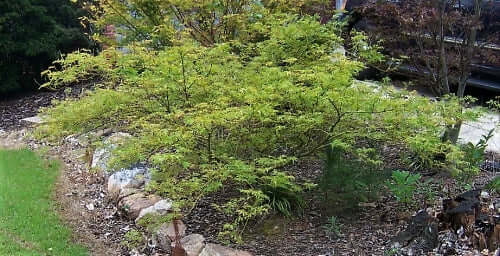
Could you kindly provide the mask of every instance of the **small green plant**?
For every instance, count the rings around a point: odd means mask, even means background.
[[[123,245],[130,249],[139,247],[145,240],[141,232],[137,230],[133,229],[131,229],[125,234],[124,239],[122,242],[122,246]]]
[[[412,156],[408,157],[410,159],[408,163],[410,168],[414,170],[437,169],[442,167],[446,161],[446,155],[451,149],[452,145],[446,143],[442,143],[438,137],[416,137],[409,141],[408,145],[411,152]]]
[[[355,155],[356,159],[351,159],[348,153],[348,146],[340,142],[333,142],[326,150],[326,159],[323,173],[319,183],[319,187],[325,194],[328,200],[328,195],[332,193],[335,197],[340,198],[348,204],[358,205],[358,202],[364,202],[376,199],[382,185],[387,176],[385,171],[378,167],[378,160],[373,160],[377,158],[369,155],[373,152],[365,152],[368,150],[358,150]]]
[[[392,173],[392,180],[387,181],[387,185],[398,201],[407,204],[411,203],[414,194],[417,188],[419,181],[421,178],[421,174],[412,174],[407,171],[401,171],[397,170]]]
[[[222,206],[214,205],[218,210],[232,217],[234,222],[224,224],[223,231],[218,234],[219,239],[227,243],[233,241],[237,243],[243,243],[242,234],[251,220],[264,216],[271,210],[271,206],[265,202],[269,201],[269,197],[259,190],[253,190],[241,190],[240,192],[243,196],[231,200]]]
[[[323,227],[328,236],[332,238],[332,237],[337,238],[341,236],[342,235],[341,230],[343,224],[339,223],[338,217],[332,216],[328,219],[328,221]]]
[[[436,192],[431,185],[432,185],[433,180],[432,178],[422,182],[420,182],[417,184],[419,193],[424,195],[426,202],[431,203],[432,203],[435,201],[436,197]]]
[[[500,96],[496,96],[495,98],[487,102],[487,104],[489,107],[490,108],[497,111],[500,111]]]
[[[485,135],[482,135],[482,138],[475,144],[470,142],[466,144],[460,146],[461,151],[456,153],[458,155],[462,155],[457,163],[459,168],[453,173],[458,182],[462,184],[470,184],[473,177],[477,175],[480,171],[479,167],[481,163],[485,160],[485,153],[487,146],[488,141],[493,137],[494,128]]]
[[[465,155],[465,159],[469,164],[474,166],[478,166],[484,161],[485,157],[485,153],[487,146],[488,141],[493,137],[494,129],[491,129],[486,135],[482,135],[482,138],[475,144],[474,144],[470,142],[464,145],[462,145],[462,151],[463,149]]]
[[[493,191],[497,193],[500,193],[500,176],[497,176],[485,186],[485,188],[491,191]]]
[[[398,251],[399,252],[398,248],[392,248],[390,249],[389,249],[384,252],[384,256],[392,256],[397,255]]]

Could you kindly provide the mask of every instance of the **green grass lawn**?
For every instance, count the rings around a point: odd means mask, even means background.
[[[73,256],[88,255],[87,251],[84,247],[71,243],[71,231],[61,223],[54,209],[54,204],[51,195],[60,167],[57,162],[48,162],[38,157],[35,153],[28,150],[0,150],[0,255],[51,255],[58,256],[69,255]]]

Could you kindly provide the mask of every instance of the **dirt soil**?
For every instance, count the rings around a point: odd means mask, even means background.
[[[59,147],[59,152],[50,152],[57,153],[64,164],[64,166],[56,186],[55,194],[55,198],[58,203],[58,209],[60,214],[67,224],[73,228],[75,242],[86,245],[93,255],[127,255],[127,250],[120,244],[125,233],[133,227],[134,223],[119,214],[114,203],[107,200],[106,193],[105,178],[97,174],[90,174],[83,167],[79,161],[74,161],[67,155]]]

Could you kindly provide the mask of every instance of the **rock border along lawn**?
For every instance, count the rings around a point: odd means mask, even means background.
[[[105,196],[112,201],[120,212],[133,223],[136,223],[142,218],[148,215],[154,215],[161,216],[170,213],[173,201],[167,198],[161,198],[157,195],[145,193],[145,187],[151,179],[151,170],[146,164],[138,164],[118,170],[112,170],[108,165],[112,150],[116,148],[117,144],[132,136],[128,134],[119,132],[100,131],[93,134],[73,135],[66,137],[63,143],[75,151],[74,156],[88,147],[87,137],[99,135],[103,136],[103,146],[96,149],[91,157],[91,162],[87,167],[87,173],[92,170],[97,171],[105,177],[107,190]],[[249,252],[207,242],[204,236],[200,234],[186,234],[186,225],[180,220],[176,220],[177,230],[177,237],[174,226],[174,221],[162,224],[149,235],[153,243],[152,247],[158,247],[165,253],[171,254],[176,246],[185,251],[187,256],[253,256]],[[17,148],[30,147],[34,149],[49,146],[35,141],[30,137],[32,133],[29,128],[16,131],[0,131],[0,146],[6,148]],[[95,207],[93,203],[83,204],[83,208],[88,211],[94,211]],[[143,255],[133,249],[130,255]],[[129,230],[133,229],[127,225]]]
[[[107,185],[108,191],[108,196],[114,199],[118,202],[118,207],[121,211],[125,212],[128,217],[136,223],[142,218],[148,215],[162,216],[171,212],[173,201],[167,198],[161,198],[155,195],[149,195],[143,190],[150,180],[151,174],[150,168],[145,165],[140,164],[121,169],[115,172],[108,165],[112,150],[117,147],[118,143],[132,136],[125,133],[113,133],[103,140],[104,146],[96,150],[97,154],[94,154],[91,165],[100,168],[108,177]],[[152,234],[160,248],[168,253],[172,253],[172,248],[180,246],[188,256],[251,256],[252,254],[248,252],[210,243],[205,244],[205,238],[199,234],[191,234],[186,236],[186,228],[182,221],[175,221],[178,227],[174,228],[174,221],[162,225]]]

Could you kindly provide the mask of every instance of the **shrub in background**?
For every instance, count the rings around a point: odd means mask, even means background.
[[[91,43],[85,34],[78,18],[86,13],[78,5],[66,0],[48,0],[44,1],[30,0],[19,1],[15,0],[0,1],[0,81],[0,95],[20,89],[31,90],[38,88],[36,80],[40,81],[40,72],[48,68],[52,61],[60,58],[61,54],[71,52],[77,49],[90,47]]]

